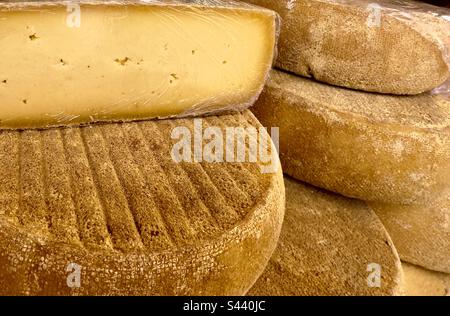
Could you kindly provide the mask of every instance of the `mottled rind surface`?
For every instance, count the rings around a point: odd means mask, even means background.
[[[420,267],[403,262],[402,263],[402,267],[404,271],[405,283],[405,295],[410,296],[446,296],[450,295],[450,275],[448,274],[440,273],[424,269]]]
[[[264,126],[278,126],[280,130],[280,155],[284,172],[305,182],[351,197],[394,204],[427,204],[439,197],[445,189],[449,187],[450,169],[450,102],[438,95],[400,96],[381,95],[350,90],[326,85],[278,71],[273,71],[270,80],[261,97],[252,110]]]
[[[389,205],[377,203],[371,203],[370,205],[380,218],[392,238],[402,260],[433,270],[450,273],[450,193],[446,193],[440,199],[424,206],[409,206]]]
[[[282,22],[279,44],[279,53],[276,65],[280,68],[297,74],[335,85],[366,91],[397,94],[418,94],[432,89],[443,83],[450,76],[450,23],[439,15],[448,14],[449,10],[415,2],[399,1],[383,1],[359,0],[244,0],[250,3],[259,5],[274,10],[280,14]]]
[[[0,139],[0,295],[242,295],[251,287],[263,270],[276,245],[284,213],[284,187],[279,160],[274,161],[278,168],[275,173],[261,174],[260,163],[175,163],[170,154],[171,146],[179,140],[171,140],[171,131],[178,125],[193,129],[193,119],[181,119],[91,126],[79,128],[64,128],[41,131],[1,131]],[[261,126],[249,111],[239,114],[205,118],[202,123],[220,127],[233,126]],[[72,270],[66,270],[70,262],[81,266],[81,288],[69,288],[66,281]]]
[[[350,199],[320,190],[285,177],[286,197],[286,214],[277,248],[265,271],[250,291],[248,295],[390,295],[401,294],[402,272],[398,255],[387,232],[373,211],[363,202]],[[373,263],[381,265],[381,287],[369,287],[367,281],[369,276],[368,265]]]

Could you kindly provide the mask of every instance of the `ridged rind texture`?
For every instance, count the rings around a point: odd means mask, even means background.
[[[394,204],[408,204],[425,205],[439,197],[450,185],[450,102],[436,95],[405,96],[401,97],[373,94],[329,86],[278,71],[274,71],[261,97],[252,110],[264,126],[278,126],[280,130],[280,155],[284,172],[296,178],[319,187],[351,197]]]
[[[392,238],[402,260],[432,270],[450,273],[450,193],[447,193],[441,198],[427,205],[421,206],[408,206],[390,205],[375,203],[369,203],[380,218]]]
[[[76,128],[63,128],[40,131],[4,131],[0,133],[0,258],[0,294],[8,295],[244,295],[262,272],[276,245],[284,213],[284,187],[279,160],[275,161],[277,172],[262,174],[259,163],[224,163],[188,162],[176,163],[171,157],[170,147],[176,142],[170,135],[174,127],[186,127],[193,130],[193,119],[180,119],[117,124],[108,124]],[[260,126],[252,114],[248,110],[242,114],[203,118],[203,124],[222,128]],[[71,273],[70,263],[81,266],[81,287],[69,287],[67,281]]]
[[[364,202],[350,199],[320,190],[285,176],[286,198],[286,214],[277,248],[265,271],[249,293],[249,295],[284,295],[398,295],[402,294],[403,278],[399,257],[389,236],[377,216]],[[381,287],[370,287],[368,281],[372,272],[370,264],[378,264],[381,268]]]
[[[431,90],[444,82],[450,75],[450,21],[444,17],[449,15],[450,10],[416,2],[400,1],[342,0],[281,0],[277,1],[267,0],[246,0],[246,2],[259,5],[274,10],[280,14],[282,22],[279,44],[279,57],[276,64],[279,68],[331,84],[366,91],[396,94],[417,94]]]

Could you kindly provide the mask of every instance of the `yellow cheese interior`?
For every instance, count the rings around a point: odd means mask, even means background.
[[[250,9],[162,5],[93,5],[83,4],[80,11],[79,28],[67,22],[69,13],[65,5],[34,7],[0,11],[0,128],[16,128],[39,127],[83,123],[94,121],[126,120],[204,112],[251,103],[260,91],[272,62],[275,42],[275,16],[269,12],[256,9]]]

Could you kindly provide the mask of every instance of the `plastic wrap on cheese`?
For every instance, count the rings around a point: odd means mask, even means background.
[[[244,0],[274,10],[280,14],[282,20],[277,67],[304,76],[335,85],[366,91],[396,94],[417,94],[431,90],[445,82],[450,77],[450,10],[414,1],[384,0]]]
[[[253,104],[261,92],[274,59],[278,32],[278,15],[273,11],[238,2],[213,0],[153,1],[102,1],[0,2],[0,128],[43,128],[53,126],[75,125],[101,121],[123,121],[156,118],[193,116],[224,111],[242,110]]]
[[[450,77],[445,83],[438,87],[434,89],[431,93],[433,94],[437,94],[448,100],[450,100]]]

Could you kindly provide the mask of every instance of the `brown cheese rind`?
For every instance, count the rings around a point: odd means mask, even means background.
[[[274,1],[270,0],[245,0],[248,2],[272,9],[279,13],[282,19],[277,67],[304,76],[335,85],[366,91],[396,94],[417,94],[431,90],[444,82],[450,75],[450,22],[448,18],[450,10],[416,2],[400,1],[338,0],[299,0],[295,1],[285,0]]]
[[[395,204],[426,204],[440,196],[445,189],[449,187],[450,169],[450,102],[438,95],[396,96],[381,95],[350,90],[326,85],[278,71],[273,71],[272,77],[257,103],[252,110],[264,126],[278,126],[280,130],[280,155],[284,172],[305,182],[351,197],[359,198],[364,200]]]
[[[175,162],[170,155],[171,146],[178,141],[171,139],[171,131],[178,125],[193,130],[193,119],[180,119],[151,122],[109,124],[78,128],[61,128],[42,131],[0,131],[0,144],[10,152],[0,154],[0,294],[8,295],[243,295],[253,284],[264,269],[276,245],[284,213],[284,187],[279,160],[274,161],[278,171],[261,174],[260,163],[239,163]],[[223,128],[237,126],[260,126],[250,112],[204,119],[202,123]],[[81,287],[68,287],[73,267],[73,263],[81,268]]]
[[[286,191],[286,214],[277,248],[265,271],[247,295],[259,296],[274,295],[396,295],[402,294],[402,272],[398,255],[388,234],[374,212],[363,202],[346,198],[317,189],[286,177],[285,181]],[[380,288],[371,276],[377,264],[380,269]]]

